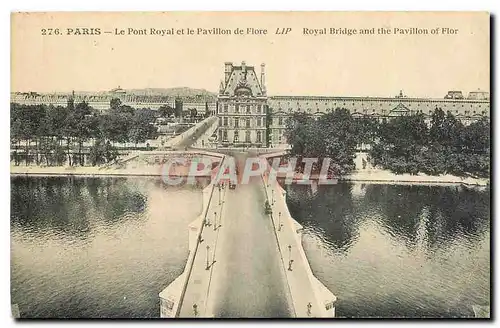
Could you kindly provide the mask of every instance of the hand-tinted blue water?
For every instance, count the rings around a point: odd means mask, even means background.
[[[304,247],[314,273],[338,297],[337,316],[342,317],[460,317],[473,316],[472,305],[489,305],[490,299],[490,194],[488,190],[482,191],[471,190],[461,187],[404,186],[368,184],[340,184],[320,187],[314,195],[309,186],[287,186],[290,211],[296,220],[304,226]]]
[[[23,318],[88,318],[92,317],[111,318],[123,317],[132,318],[159,317],[159,304],[158,293],[182,272],[188,255],[188,224],[200,214],[202,207],[201,186],[167,187],[157,179],[141,178],[64,178],[60,177],[42,178],[12,177],[11,185],[11,302],[18,305]]]

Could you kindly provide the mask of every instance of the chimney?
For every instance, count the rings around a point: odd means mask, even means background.
[[[225,62],[225,84],[227,85],[228,82],[231,74],[233,65],[232,64],[231,62]]]
[[[245,73],[246,71],[246,65],[245,61],[242,61],[241,65],[242,69],[242,72]]]
[[[262,63],[261,66],[261,87],[263,91],[264,93],[266,88],[265,85],[265,63]]]

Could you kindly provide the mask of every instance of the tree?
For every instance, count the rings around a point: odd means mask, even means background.
[[[158,112],[160,116],[165,118],[169,117],[173,115],[175,115],[175,109],[168,105],[162,105],[158,110]]]
[[[211,116],[211,114],[209,110],[208,102],[205,102],[205,113],[204,117],[207,118]]]
[[[112,142],[124,143],[128,141],[129,137],[129,132],[130,118],[124,114],[115,114],[113,115],[110,114],[101,116],[99,124],[101,130],[104,137],[108,140]]]
[[[149,114],[144,112],[137,112],[132,119],[132,123],[129,130],[129,140],[135,143],[136,148],[137,147],[137,143],[141,143],[147,141],[145,140],[151,139],[155,137],[156,131],[155,127],[151,124],[152,122],[151,118]]]
[[[429,131],[430,142],[438,143],[440,144],[444,142],[446,138],[446,133],[444,125],[445,119],[445,114],[443,110],[439,108],[436,108],[433,113],[431,119],[431,125]]]
[[[419,114],[394,118],[390,121],[381,125],[379,129],[379,141],[373,145],[370,153],[375,165],[379,165],[396,173],[407,173],[416,174],[420,172],[435,175],[449,173],[461,176],[471,175],[487,176],[489,172],[489,146],[490,124],[488,119],[484,118],[468,126],[464,126],[450,111],[446,114],[438,108],[432,113],[430,128],[426,127],[423,116]]]
[[[326,114],[316,119],[304,113],[295,113],[287,120],[286,125],[285,135],[291,147],[290,154],[292,156],[297,157],[298,169],[303,170],[305,164],[301,163],[303,157],[318,158],[319,162],[315,169],[317,171],[321,169],[321,164],[325,158],[330,158],[330,165],[328,172],[335,175],[343,175],[347,174],[354,169],[354,160],[357,142],[355,121],[346,109],[336,109],[335,111]]]
[[[198,113],[196,108],[192,108],[189,110],[189,114],[191,118],[192,119],[196,118]]]
[[[98,133],[98,121],[95,116],[92,115],[92,111],[87,102],[82,102],[77,104],[73,113],[72,122],[73,126],[72,133],[73,138],[77,141],[78,145],[78,163],[83,166],[84,164],[84,158],[82,153],[83,147],[83,143],[93,137],[96,137]]]
[[[174,114],[176,118],[180,118],[182,116],[183,110],[183,104],[182,99],[176,97],[175,102]]]
[[[110,109],[115,110],[119,108],[122,104],[121,100],[118,98],[112,98],[110,101]]]
[[[368,116],[366,116],[355,120],[357,141],[358,144],[372,144],[374,143],[378,133],[378,125],[379,125],[377,120]]]

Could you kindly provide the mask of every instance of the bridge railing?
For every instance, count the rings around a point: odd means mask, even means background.
[[[204,210],[204,214],[202,214],[202,223],[197,236],[196,237],[197,242],[194,250],[190,252],[190,256],[186,265],[184,272],[186,273],[183,286],[182,285],[181,293],[179,299],[177,308],[175,312],[175,317],[178,317],[180,313],[189,281],[192,271],[195,258],[198,252],[198,249],[200,244],[199,240],[202,235],[205,224],[203,224],[207,217],[209,209],[211,203],[215,188],[215,184],[211,182],[211,188],[209,200],[208,199],[208,204]],[[219,164],[219,168],[222,166],[226,157],[224,156]],[[219,169],[218,172],[222,172]]]
[[[296,317],[334,317],[334,305],[336,298],[314,275],[302,245],[302,226],[294,220],[289,211],[286,201],[286,191],[279,184],[276,180],[269,182],[269,171],[266,171],[261,177],[267,201],[272,205],[271,221],[281,257],[282,263],[293,304],[294,313]],[[294,259],[296,262],[292,272],[292,266],[291,257],[287,268],[284,254],[287,244],[290,251],[293,249],[295,254]],[[275,219],[275,211],[279,212],[279,227],[276,226]],[[267,188],[271,188],[273,192],[272,199]],[[307,301],[310,304],[306,307]],[[307,291],[303,289],[307,287]]]

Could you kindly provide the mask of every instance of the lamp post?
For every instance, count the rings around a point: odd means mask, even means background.
[[[273,206],[275,202],[274,195],[274,189],[272,189],[272,204]]]
[[[219,207],[221,204],[221,186],[219,183],[218,187],[219,195]]]
[[[214,212],[214,224],[213,226],[214,232],[217,228],[217,212]]]
[[[282,227],[281,220],[281,212],[279,212],[278,218],[279,216],[278,227],[278,231],[281,231],[281,225]]]
[[[289,262],[288,271],[292,271],[292,266],[293,260],[291,258],[291,245],[288,245],[289,255]]]
[[[209,263],[209,255],[210,247],[208,244],[206,247],[206,270],[208,270],[210,266]]]

